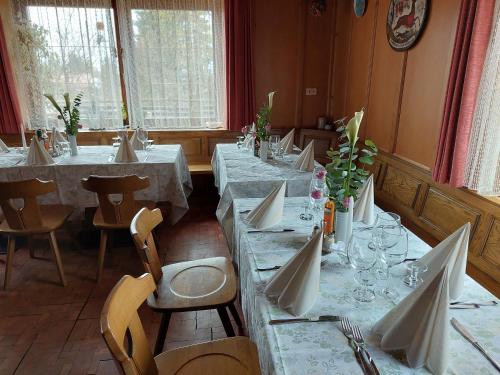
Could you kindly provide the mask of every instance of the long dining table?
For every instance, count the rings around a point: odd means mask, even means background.
[[[253,155],[252,151],[238,148],[236,144],[217,144],[212,157],[212,166],[215,184],[218,189],[220,200],[216,212],[219,223],[225,227],[224,231],[230,250],[233,251],[233,237],[231,231],[233,224],[233,216],[232,203],[235,198],[259,198],[264,197],[286,180],[286,197],[306,196],[309,192],[309,187],[312,176],[312,172],[298,170],[292,165],[298,157],[300,150],[296,148],[294,153],[286,155],[281,159],[269,159],[265,162]]]
[[[85,207],[94,207],[98,205],[96,194],[89,192],[82,188],[80,181],[90,175],[115,176],[128,175],[149,176],[150,186],[146,189],[136,192],[137,199],[159,202],[168,202],[171,206],[168,219],[173,224],[180,220],[189,208],[187,199],[192,191],[192,183],[184,151],[180,145],[155,145],[147,151],[137,151],[138,162],[120,163],[114,162],[114,156],[118,148],[111,146],[78,146],[78,155],[72,156],[67,154],[54,158],[54,164],[48,165],[26,165],[25,156],[14,149],[7,153],[0,153],[0,181],[10,181],[37,178],[44,180],[54,180],[57,184],[57,191],[40,197],[38,202],[46,204],[69,204],[75,208],[73,218],[82,213]]]
[[[294,324],[270,325],[268,320],[294,317],[279,308],[276,301],[265,296],[263,288],[276,271],[258,271],[257,269],[284,265],[305,243],[312,230],[311,222],[299,220],[305,197],[286,197],[285,201],[283,219],[273,230],[288,228],[295,231],[272,233],[249,233],[244,212],[255,207],[262,199],[250,198],[234,199],[233,204],[233,232],[235,240],[233,255],[234,262],[238,265],[241,291],[242,308],[251,339],[256,342],[263,374],[282,374],[293,375],[316,374],[357,374],[362,372],[346,339],[341,331],[339,322],[298,323]],[[400,295],[399,300],[389,300],[377,295],[374,301],[367,303],[358,303],[352,299],[351,292],[357,285],[354,279],[354,270],[334,252],[325,258],[320,273],[320,289],[315,303],[305,316],[334,315],[349,317],[352,322],[359,325],[367,341],[368,348],[382,374],[424,374],[429,373],[425,368],[415,369],[409,368],[402,356],[382,351],[371,329],[376,322],[413,290],[401,281],[406,272],[405,263],[394,267],[393,271],[395,275],[390,282]],[[490,353],[495,359],[500,360],[500,305],[469,309],[450,309],[449,315],[458,319]],[[496,370],[478,350],[449,325],[449,365],[447,374],[497,374]],[[467,275],[460,301],[499,301],[495,297]],[[430,246],[409,231],[408,257],[418,258],[430,250]],[[354,223],[354,229],[363,227],[363,223]]]

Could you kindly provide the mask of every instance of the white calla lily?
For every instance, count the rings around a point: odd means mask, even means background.
[[[269,109],[272,109],[273,103],[273,97],[276,92],[277,91],[273,91],[268,94],[268,103]]]
[[[349,121],[346,127],[346,134],[349,141],[351,145],[355,144],[359,138],[358,137],[359,128],[364,114],[364,110],[359,111],[361,112],[355,112],[355,114],[353,118]]]

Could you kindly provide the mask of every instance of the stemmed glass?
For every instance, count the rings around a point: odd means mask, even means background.
[[[391,268],[403,262],[407,256],[408,250],[408,232],[400,225],[394,225],[390,226],[385,226],[377,229],[376,239],[374,241],[381,258],[383,269],[382,271],[387,281],[385,287],[380,291],[381,295],[393,301],[399,297],[399,293],[395,289],[390,287],[391,275]]]
[[[347,246],[347,256],[351,265],[356,271],[354,278],[361,285],[352,291],[352,297],[359,302],[371,302],[375,297],[375,292],[368,287],[375,285],[375,277],[372,272],[372,269],[377,261],[378,256],[376,251],[370,248],[368,244],[371,238],[370,228],[363,228],[358,230],[353,231]]]
[[[309,196],[311,205],[315,214],[315,221],[320,228],[322,228],[323,218],[323,214],[324,206],[328,197],[328,189],[326,184],[323,179],[313,178],[310,184]]]
[[[269,139],[269,143],[272,153],[274,160],[277,157],[280,145],[280,136],[278,135],[271,135]]]
[[[136,134],[138,139],[143,145],[143,150],[147,150],[148,136],[148,132],[145,128],[139,127],[138,129],[137,127]]]
[[[240,149],[241,151],[241,149],[244,144],[244,142],[245,136],[237,136],[237,144],[236,142],[239,151]]]
[[[377,237],[379,233],[383,233],[378,230],[384,227],[397,227],[401,226],[401,220],[400,216],[394,213],[390,212],[382,212],[377,214],[375,222],[373,226],[372,239],[369,245],[371,249],[375,249],[375,241],[380,241],[381,239]]]

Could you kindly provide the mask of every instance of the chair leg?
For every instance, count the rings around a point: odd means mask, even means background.
[[[58,270],[60,280],[62,285],[65,286],[67,285],[65,278],[59,249],[56,237],[54,231],[53,231],[49,233],[49,240],[50,244],[53,254]]]
[[[167,312],[163,313],[155,345],[154,354],[155,356],[161,353],[162,353],[167,332],[171,315],[171,312]]]
[[[100,242],[98,256],[98,261],[97,278],[96,276],[97,282],[100,282],[102,274],[104,261],[104,257],[105,255],[108,236],[108,232],[104,230],[101,230],[100,237]]]
[[[237,302],[233,301],[234,302],[227,305],[237,325],[239,333],[242,334],[242,332],[243,326],[242,321],[238,312],[235,305],[235,303]]]
[[[224,306],[222,307],[217,307],[217,310],[227,336],[230,337],[234,337],[235,335],[233,327],[226,310]]]
[[[12,271],[12,267],[13,259],[15,248],[15,242],[16,240],[14,236],[8,236],[7,252],[6,261],[5,275],[4,280],[4,284],[3,289],[6,290],[10,279],[10,275]]]
[[[34,241],[33,236],[29,235],[27,241],[28,239],[28,243],[29,253],[31,258],[35,258],[35,256]]]

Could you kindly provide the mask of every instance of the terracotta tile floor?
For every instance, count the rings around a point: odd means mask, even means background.
[[[66,288],[59,286],[55,265],[50,259],[48,245],[42,240],[38,241],[37,259],[30,259],[27,249],[21,248],[15,253],[14,268],[9,291],[0,291],[0,374],[119,374],[117,368],[100,334],[98,321],[101,308],[109,292],[122,275],[129,274],[136,276],[143,273],[136,251],[130,246],[117,247],[107,254],[103,279],[99,286],[94,282],[97,254],[97,249],[75,250],[75,246],[61,232],[59,237],[68,284]],[[160,234],[161,258],[166,263],[212,256],[229,255],[226,243],[214,215],[215,209],[213,202],[200,204],[191,202],[191,211],[174,227],[161,227]],[[216,311],[197,312],[173,314],[167,336],[166,349],[226,337]],[[161,317],[143,306],[141,310],[141,317],[152,346],[153,345]],[[0,284],[3,285],[4,265],[0,264]],[[3,263],[4,255],[0,255],[0,263]]]

